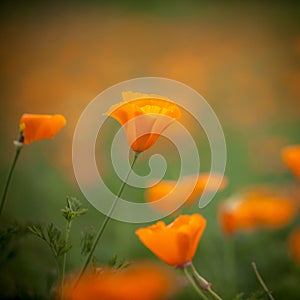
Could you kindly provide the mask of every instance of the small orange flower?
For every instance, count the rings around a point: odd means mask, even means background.
[[[168,99],[161,96],[149,94],[144,94],[129,92],[123,92],[123,98],[124,102],[116,105],[112,106],[107,114],[117,120],[124,128],[129,145],[134,151],[139,152],[145,151],[153,145],[164,130],[175,120],[179,119],[181,115],[179,107]]]
[[[134,264],[122,270],[117,270],[107,269],[97,273],[88,273],[81,278],[77,286],[74,288],[74,282],[70,281],[66,283],[64,290],[65,300],[96,300],[100,299],[111,300],[160,300],[165,299],[171,295],[174,291],[174,286],[176,286],[176,281],[174,276],[171,272],[155,264],[142,262]]]
[[[145,228],[141,228],[136,231],[136,233],[143,244],[164,262],[173,266],[181,267],[190,262],[194,257],[197,247],[206,225],[206,221],[200,214],[195,214],[191,215],[180,215],[175,221],[168,226],[164,222],[160,221],[153,225]]]
[[[289,250],[291,257],[293,258],[296,263],[300,265],[300,226],[293,230],[293,231],[290,235],[288,242]]]
[[[237,231],[252,231],[263,226],[270,229],[276,229],[289,224],[296,215],[298,208],[296,201],[294,201],[286,196],[272,193],[271,191],[263,190],[253,190],[245,193],[237,197],[227,199],[220,205],[219,212],[219,219],[225,233],[231,235]]]
[[[293,146],[288,146],[283,148],[282,151],[282,157],[287,166],[294,172],[296,176],[300,179],[300,145],[297,145]]]
[[[35,141],[38,141],[42,139],[48,139],[52,138],[65,126],[66,122],[65,118],[61,115],[57,114],[55,115],[33,114],[23,114],[20,121],[21,142],[25,144],[29,144]]]
[[[194,203],[201,195],[206,188],[206,192],[212,192],[217,190],[221,190],[226,187],[227,183],[227,179],[220,174],[202,173],[204,174],[186,176],[182,180],[180,184],[176,187],[177,181],[173,180],[163,180],[151,187],[146,190],[145,197],[147,202],[151,203],[159,200],[163,198],[165,199],[161,202],[157,203],[153,207],[158,209],[162,211],[167,211],[167,212],[176,208],[182,203],[184,195],[189,194],[183,205],[190,205]],[[171,192],[176,188],[176,194]]]

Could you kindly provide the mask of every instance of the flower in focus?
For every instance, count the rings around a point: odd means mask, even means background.
[[[294,231],[290,234],[289,241],[288,245],[289,247],[289,251],[291,256],[294,260],[296,263],[300,265],[300,226],[293,230]]]
[[[21,136],[20,141],[24,144],[29,144],[33,142],[38,141],[42,139],[48,139],[52,138],[65,126],[66,122],[65,118],[61,115],[57,114],[55,115],[33,114],[23,114],[20,120],[20,130]]]
[[[213,192],[217,190],[221,190],[225,188],[227,184],[227,179],[220,174],[204,173],[202,174],[185,176],[179,184],[176,180],[163,180],[156,184],[146,190],[145,197],[147,202],[155,204],[154,208],[167,212],[183,205],[190,205],[194,203],[201,196],[204,191],[209,192]],[[153,203],[163,198],[165,199],[158,203]],[[172,192],[176,187],[176,192]],[[184,197],[187,200],[183,201]]]
[[[80,280],[78,284],[74,287],[74,282],[70,279],[65,285],[64,290],[65,300],[96,300],[100,299],[111,300],[160,300],[165,299],[171,295],[174,291],[174,287],[177,286],[175,277],[170,271],[155,264],[151,263],[140,262],[120,270],[110,269],[104,269],[103,271],[95,273],[95,272],[86,273]]]
[[[164,222],[160,221],[153,225],[145,228],[141,228],[136,231],[136,233],[143,244],[164,262],[173,266],[182,267],[193,259],[199,242],[206,225],[206,221],[200,214],[195,214],[191,215],[180,215],[175,221],[168,226]]]
[[[271,229],[276,229],[284,226],[290,223],[296,215],[298,208],[297,202],[284,195],[261,189],[246,192],[238,196],[227,199],[221,203],[219,210],[219,219],[225,233],[231,235],[238,231],[252,231],[258,228],[263,227]]]
[[[282,151],[282,156],[283,160],[290,169],[294,172],[296,176],[300,179],[300,145],[296,145],[294,146],[288,146],[283,148]]]
[[[145,151],[153,145],[161,134],[174,120],[178,120],[180,118],[181,114],[179,107],[168,99],[161,96],[149,94],[144,94],[129,92],[122,93],[124,102],[112,106],[107,114],[117,120],[124,128],[126,136],[130,146],[134,151],[139,152]]]

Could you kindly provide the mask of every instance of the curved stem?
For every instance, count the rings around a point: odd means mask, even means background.
[[[111,218],[113,212],[124,189],[126,185],[128,179],[132,171],[134,165],[138,157],[139,153],[135,152],[134,157],[134,158],[131,164],[130,169],[124,181],[123,181],[118,193],[111,207],[104,220],[97,233],[96,238],[95,238],[90,252],[86,259],[76,284],[77,284],[80,279],[84,273],[87,267],[90,262],[93,255],[96,247],[108,223]]]
[[[183,268],[184,273],[190,283],[193,287],[197,293],[201,298],[201,299],[208,300],[208,298],[206,296],[198,286],[195,282],[192,276],[190,275],[188,270],[186,266],[185,268]]]
[[[61,299],[64,299],[64,283],[65,273],[66,265],[67,255],[67,251],[66,251],[63,256],[63,261],[61,275]],[[65,238],[66,246],[70,243],[69,242],[71,227],[72,221],[67,221],[66,228],[66,234]]]
[[[16,146],[16,150],[14,159],[9,172],[4,188],[1,199],[0,210],[0,216],[1,216],[5,203],[7,193],[8,189],[12,176],[13,172],[15,168],[16,163],[18,159],[20,152],[22,148],[22,144],[21,143],[17,145]]]
[[[262,278],[258,271],[257,267],[255,262],[252,262],[251,264],[253,268],[255,274],[259,282],[263,288],[265,292],[266,292],[268,297],[270,300],[274,300],[274,297],[272,295],[271,291],[270,291],[265,283]]]
[[[42,238],[42,240],[46,242],[46,243],[49,247],[51,252],[53,255],[55,262],[56,266],[56,270],[58,279],[58,282],[61,281],[60,263],[58,258],[54,250],[53,249],[53,248],[48,241]]]
[[[210,288],[212,287],[210,287],[207,289],[208,291],[215,299],[222,300],[222,298],[216,293]]]
[[[217,300],[222,300],[222,298],[215,292],[214,292],[211,287],[213,285],[210,283],[198,273],[193,264],[191,262],[190,268],[191,266],[193,276],[196,280],[196,281],[200,286],[203,290],[208,291],[213,298]]]

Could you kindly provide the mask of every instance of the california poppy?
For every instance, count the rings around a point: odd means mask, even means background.
[[[29,144],[35,141],[38,141],[42,139],[48,139],[52,138],[65,126],[66,122],[65,118],[61,115],[57,114],[56,115],[36,114],[23,114],[20,120],[20,135],[21,133],[20,141],[24,144]]]
[[[85,274],[75,286],[71,279],[65,285],[64,290],[65,300],[95,300],[99,299],[112,300],[160,300],[165,299],[171,295],[174,291],[174,286],[176,286],[176,280],[174,276],[170,271],[155,264],[147,262],[138,262],[140,263],[135,263],[121,270],[109,269],[105,269],[100,272],[90,272]]]
[[[199,242],[206,225],[206,221],[200,214],[195,214],[191,215],[180,215],[175,221],[168,226],[164,222],[160,221],[153,225],[145,228],[140,228],[135,232],[138,236],[142,243],[164,262],[173,266],[182,267],[193,259]]]
[[[168,99],[161,96],[150,94],[144,94],[129,92],[123,92],[123,98],[124,102],[118,104],[111,107],[107,114],[117,120],[124,128],[126,136],[130,146],[134,151],[139,152],[145,151],[153,145],[161,134],[174,120],[178,120],[180,118],[181,114],[179,107],[173,102]]]
[[[297,213],[298,207],[297,202],[287,196],[272,192],[265,189],[259,189],[246,192],[228,199],[222,202],[219,209],[219,219],[225,233],[230,235],[238,231],[252,231],[258,228],[265,227],[265,228],[274,229],[282,227],[290,223]]]
[[[296,176],[300,179],[300,145],[297,145],[293,146],[288,146],[283,148],[282,151],[282,157],[287,166],[294,172]]]
[[[294,260],[296,263],[300,265],[300,226],[295,229],[291,233],[288,241],[289,241],[288,245],[289,247],[289,251],[291,256]]]
[[[201,195],[204,191],[211,192],[225,188],[227,181],[221,174],[202,173],[202,174],[193,175],[185,176],[179,184],[176,180],[163,180],[153,186],[148,188],[145,193],[145,198],[148,203],[152,203],[163,198],[165,199],[159,203],[154,204],[156,205],[153,207],[163,211],[168,211],[180,206],[181,203],[185,205],[189,205],[194,203]],[[188,195],[187,199],[183,202],[183,198],[187,193]],[[171,193],[175,187],[176,189],[176,193]]]

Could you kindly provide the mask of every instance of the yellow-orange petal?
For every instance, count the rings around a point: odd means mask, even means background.
[[[292,199],[285,195],[277,194],[271,191],[258,189],[258,190],[249,191],[228,199],[222,202],[219,208],[219,220],[223,229],[226,234],[231,235],[238,231],[252,231],[260,228],[275,229],[283,227],[290,223],[294,218],[298,211],[298,203]]]
[[[137,152],[141,152],[146,150],[151,147],[166,128],[175,120],[179,119],[181,115],[179,107],[173,102],[166,98],[156,95],[139,94],[139,93],[128,92],[123,94],[123,97],[130,100],[112,106],[106,114],[117,120],[123,127],[129,144],[132,149]]]
[[[288,246],[289,252],[292,258],[296,263],[300,265],[300,226],[293,230],[289,237],[288,242]]]
[[[113,300],[159,300],[167,298],[177,290],[176,286],[177,284],[175,277],[170,271],[152,262],[137,262],[122,270],[118,270],[106,269],[98,273],[88,273],[82,277],[77,286],[74,288],[74,282],[68,281],[64,288],[65,292],[66,300],[94,300],[98,299]]]
[[[172,208],[180,206],[180,204],[185,205],[190,205],[199,199],[204,191],[211,192],[224,189],[227,184],[227,179],[223,175],[216,173],[200,173],[202,174],[190,175],[183,177],[180,184],[173,180],[163,180],[147,189],[145,193],[145,200],[150,203],[157,201],[165,197],[163,201],[155,204],[154,208],[166,212],[172,210]],[[172,194],[171,193],[176,186],[176,193]]]
[[[20,128],[23,138],[23,144],[29,144],[36,141],[40,141],[42,139],[48,139],[52,138],[64,127],[66,123],[66,119],[62,115],[58,114],[54,115],[36,114],[23,114],[20,120]]]
[[[195,214],[191,215],[180,215],[174,222],[167,226],[164,222],[160,221],[153,225],[145,228],[141,228],[136,231],[136,233],[143,244],[165,263],[174,266],[182,266],[192,260],[195,254],[197,247],[206,225],[206,221],[200,214]]]
[[[292,170],[299,180],[300,178],[300,145],[297,145],[293,146],[288,146],[283,148],[282,151],[282,156],[283,160],[288,167]]]
[[[122,97],[123,101],[127,102],[130,101],[137,99],[146,98],[151,98],[169,100],[167,97],[165,97],[155,94],[149,94],[137,92],[127,91],[123,92],[122,93]]]

